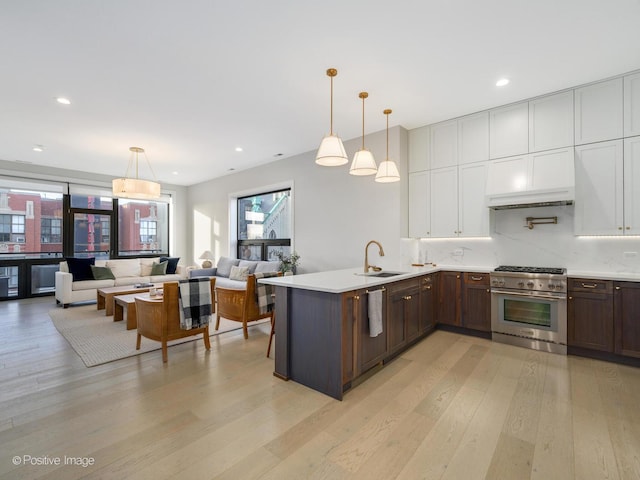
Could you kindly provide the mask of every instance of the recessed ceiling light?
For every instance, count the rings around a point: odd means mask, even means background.
[[[59,103],[65,105],[70,105],[71,103],[72,102],[68,99],[64,97],[57,97],[56,100]]]
[[[243,148],[241,147],[236,147],[235,150],[237,152],[242,152],[243,150]]]
[[[509,84],[510,80],[507,78],[501,78],[496,82],[496,86],[500,87],[505,86],[508,84]]]
[[[44,150],[44,146],[40,145],[34,145],[32,149],[36,152],[42,152]]]
[[[174,175],[178,175],[178,171],[173,171],[172,174]]]

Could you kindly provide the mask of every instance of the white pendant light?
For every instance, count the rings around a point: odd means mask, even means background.
[[[359,96],[362,100],[362,149],[355,153],[349,172],[349,174],[361,176],[374,174],[377,172],[377,168],[375,160],[371,152],[365,149],[364,140],[365,133],[364,124],[364,101],[368,96],[368,92],[360,92]]]
[[[114,179],[112,182],[112,193],[116,197],[139,199],[156,199],[160,197],[161,193],[161,187],[159,183],[152,181],[138,179],[138,157],[139,153],[145,154],[145,158],[153,176],[155,177],[149,161],[143,148],[137,147],[129,147],[131,154],[127,169],[123,178]],[[134,155],[135,157],[135,178],[129,178],[129,172],[133,164]]]
[[[326,73],[331,79],[330,122],[330,134],[324,137],[319,147],[316,158],[316,163],[323,166],[338,166],[346,164],[349,161],[341,139],[337,136],[333,134],[333,77],[337,76],[337,69],[329,68]]]
[[[395,162],[389,159],[389,116],[393,111],[390,109],[385,109],[383,112],[386,117],[386,157],[379,167],[375,178],[375,182],[386,183],[396,182],[400,180],[399,172]]]

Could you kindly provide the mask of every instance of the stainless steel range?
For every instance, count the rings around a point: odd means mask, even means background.
[[[490,274],[491,286],[491,314],[492,336],[494,341],[561,354],[567,354],[567,284],[566,269],[560,268],[526,267],[514,266],[500,266]]]

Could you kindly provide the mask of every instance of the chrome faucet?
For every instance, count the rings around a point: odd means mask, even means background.
[[[374,265],[369,265],[368,260],[368,247],[373,243],[375,243],[379,248],[379,255],[381,256],[385,256],[384,251],[382,245],[378,242],[374,240],[371,240],[366,244],[365,251],[364,269],[364,273],[368,273],[370,268],[377,272],[382,270],[381,267],[373,266]]]

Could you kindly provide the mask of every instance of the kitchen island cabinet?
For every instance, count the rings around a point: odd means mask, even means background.
[[[420,319],[419,312],[419,279],[412,279],[394,283],[389,286],[389,303],[387,325],[388,323],[389,354],[393,354],[399,351],[418,336]]]
[[[614,282],[614,306],[613,308],[615,337],[614,346],[615,353],[620,355],[640,358],[640,282]]]
[[[569,348],[574,347],[610,353],[614,352],[613,298],[613,281],[578,278],[570,278],[568,285],[568,303],[567,310],[568,332],[567,344]]]

